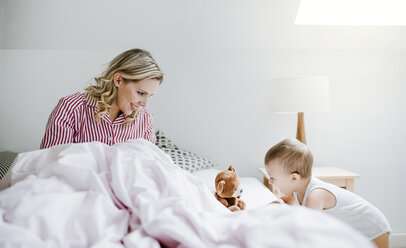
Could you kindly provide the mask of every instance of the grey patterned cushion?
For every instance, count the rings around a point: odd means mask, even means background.
[[[11,166],[13,162],[17,155],[17,153],[11,152],[0,152],[0,180],[2,180],[7,173]]]
[[[14,161],[14,160],[18,154],[13,152],[0,152],[0,190],[2,190],[10,186],[11,174],[11,167]]]
[[[192,172],[207,168],[210,168],[216,166],[216,163],[206,158],[191,152],[183,150],[179,148],[169,139],[165,135],[162,131],[158,130],[156,133],[156,140],[155,144],[162,150],[170,156],[176,165],[180,166],[183,169]]]

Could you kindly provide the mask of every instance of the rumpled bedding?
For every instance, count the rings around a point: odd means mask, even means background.
[[[218,202],[206,185],[197,178],[175,165],[170,157],[153,144],[143,139],[137,139],[111,146],[97,142],[60,145],[46,149],[19,154],[14,164],[12,175],[12,186],[0,192],[0,247],[160,247],[336,247],[373,247],[372,243],[355,230],[341,222],[318,211],[281,204],[273,204],[249,210],[231,212]]]

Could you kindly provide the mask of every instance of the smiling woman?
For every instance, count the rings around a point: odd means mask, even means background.
[[[99,141],[111,145],[135,138],[143,138],[151,142],[155,141],[152,116],[146,109],[148,98],[154,94],[163,79],[163,74],[149,52],[141,49],[132,49],[122,53],[112,60],[102,76],[95,78],[95,84],[90,86],[83,92],[79,92],[61,99],[49,117],[41,144],[41,149],[61,144]]]

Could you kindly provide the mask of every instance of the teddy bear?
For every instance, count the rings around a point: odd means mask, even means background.
[[[216,188],[215,196],[222,204],[232,211],[236,211],[245,209],[245,202],[240,199],[241,194],[243,190],[240,187],[239,177],[235,171],[235,169],[231,164],[227,170],[218,173],[215,179],[215,190]]]

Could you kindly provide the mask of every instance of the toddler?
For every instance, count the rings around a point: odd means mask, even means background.
[[[265,156],[265,166],[266,170],[269,175],[269,183],[277,187],[285,195],[281,198],[288,204],[298,204],[306,206],[310,208],[321,210],[336,217],[345,222],[365,235],[376,244],[379,248],[388,247],[388,237],[391,230],[389,223],[383,214],[374,206],[359,196],[351,192],[329,183],[324,182],[316,178],[311,175],[313,160],[312,154],[306,145],[295,139],[285,139],[268,150]]]

